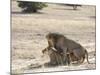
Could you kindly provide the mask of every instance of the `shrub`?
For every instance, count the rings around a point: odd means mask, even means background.
[[[34,12],[34,13],[41,9],[45,7],[47,7],[46,3],[38,2],[28,2],[22,1],[18,1],[18,6],[22,8],[23,10],[21,11],[26,12]]]

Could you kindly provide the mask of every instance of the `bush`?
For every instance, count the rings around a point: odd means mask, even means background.
[[[34,12],[34,13],[41,9],[45,7],[47,7],[46,3],[36,2],[28,2],[22,1],[18,1],[18,6],[22,8],[23,10],[21,11],[26,12]]]

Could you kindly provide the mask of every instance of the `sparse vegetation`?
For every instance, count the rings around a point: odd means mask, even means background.
[[[32,12],[36,13],[37,11],[43,9],[41,8],[47,7],[47,4],[46,3],[36,2],[30,2],[22,1],[18,1],[18,6],[22,8],[23,10],[21,11],[26,12]]]

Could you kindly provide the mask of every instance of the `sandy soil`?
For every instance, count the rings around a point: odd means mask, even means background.
[[[79,70],[90,69],[94,69],[96,68],[95,64],[88,64],[86,61],[82,64],[78,66],[72,66],[74,65],[68,66],[60,66],[48,68],[43,67],[39,68],[38,67],[46,62],[50,61],[49,60],[49,57],[47,56],[44,58],[40,57],[43,55],[41,51],[46,47],[47,47],[47,40],[45,39],[45,35],[50,32],[57,32],[63,34],[67,37],[74,40],[79,43],[84,47],[86,48],[89,53],[89,60],[91,63],[95,63],[95,6],[86,6],[78,7],[78,10],[74,11],[72,7],[59,5],[55,4],[48,4],[48,7],[43,9],[44,10],[40,10],[39,13],[33,13],[29,14],[29,13],[26,14],[21,12],[21,9],[18,7],[16,2],[14,0],[12,3],[12,42],[12,66],[11,64],[12,73],[28,73],[43,72],[60,71]]]

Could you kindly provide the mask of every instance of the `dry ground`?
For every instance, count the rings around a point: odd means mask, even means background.
[[[12,68],[11,68],[13,73],[25,73],[44,72],[59,71],[78,70],[91,69],[95,69],[95,64],[87,64],[86,60],[83,64],[82,64],[79,66],[72,66],[74,65],[68,66],[61,66],[50,68],[41,67],[43,68],[37,68],[38,66],[43,64],[44,63],[49,61],[48,56],[44,57],[46,58],[41,58],[42,54],[43,55],[41,51],[47,46],[47,42],[45,38],[45,35],[50,32],[57,32],[65,35],[65,36],[78,42],[83,46],[86,48],[89,53],[89,60],[91,63],[95,63],[95,6],[83,6],[78,8],[78,10],[71,10],[74,8],[67,6],[63,6],[55,4],[49,4],[47,8],[45,8],[38,13],[34,14],[35,13],[28,14],[22,13],[20,8],[18,8],[17,4],[14,0],[12,3],[12,41],[12,64]]]

